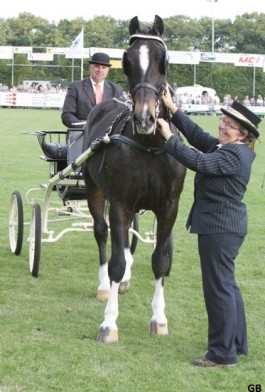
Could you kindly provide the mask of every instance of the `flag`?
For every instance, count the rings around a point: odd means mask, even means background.
[[[83,54],[84,38],[84,31],[83,27],[81,31],[78,35],[72,42],[71,47],[67,50],[66,51],[66,58],[83,58]]]
[[[81,31],[74,41],[72,41],[71,49],[72,48],[77,49],[77,50],[81,48],[83,48],[84,38],[84,33],[83,28]]]

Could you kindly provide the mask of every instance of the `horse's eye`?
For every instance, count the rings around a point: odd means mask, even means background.
[[[130,74],[129,73],[130,67],[130,63],[128,59],[127,52],[126,50],[123,55],[122,62],[122,67],[125,74],[126,75]]]
[[[127,77],[130,73],[130,64],[128,61],[124,63],[123,66],[123,70],[126,76],[127,74]]]
[[[162,58],[159,64],[159,68],[161,73],[165,75],[167,74],[167,71],[169,63],[169,58],[167,53],[166,52],[165,57]]]

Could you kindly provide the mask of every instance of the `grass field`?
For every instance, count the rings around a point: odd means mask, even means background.
[[[63,130],[60,119],[60,110],[0,109],[1,123],[1,135],[0,154],[1,159],[0,242],[0,392],[49,392],[53,391],[72,392],[156,392],[160,391],[169,392],[187,391],[198,392],[241,392],[260,389],[248,389],[249,385],[260,385],[265,389],[264,352],[265,330],[264,313],[265,291],[265,241],[264,174],[265,150],[261,140],[265,140],[265,119],[260,127],[261,143],[256,144],[257,157],[253,165],[252,176],[245,199],[249,214],[249,233],[236,263],[236,276],[245,300],[249,340],[249,357],[239,359],[238,368],[229,370],[196,368],[190,364],[191,360],[203,355],[207,342],[207,322],[202,293],[196,236],[187,233],[185,223],[193,197],[193,173],[188,171],[181,199],[179,214],[174,230],[174,260],[171,274],[165,285],[166,311],[170,334],[166,337],[153,336],[148,332],[154,283],[150,261],[152,246],[140,242],[136,250],[131,287],[127,294],[119,297],[119,342],[113,345],[97,343],[96,338],[99,326],[102,321],[105,304],[94,299],[98,282],[98,255],[93,235],[86,233],[69,233],[54,244],[43,244],[39,278],[33,278],[28,272],[28,245],[25,240],[21,255],[17,257],[10,252],[8,242],[8,214],[10,197],[14,190],[19,190],[24,199],[27,190],[48,180],[48,165],[39,158],[41,150],[35,137],[23,134],[37,130]],[[217,116],[200,117],[194,119],[206,129],[214,132],[217,128]],[[144,215],[140,219],[140,229],[150,224],[149,217]],[[25,221],[30,220],[31,206],[24,203]]]

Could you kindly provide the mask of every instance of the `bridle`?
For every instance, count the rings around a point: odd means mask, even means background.
[[[138,90],[142,88],[146,88],[150,89],[155,92],[155,93],[157,96],[157,100],[159,100],[165,91],[166,86],[166,82],[162,84],[159,88],[157,88],[151,84],[149,83],[145,83],[139,83],[131,90],[129,87],[129,93],[133,101],[133,98]]]
[[[157,98],[157,102],[160,101],[161,97],[165,91],[166,89],[166,81],[158,88],[153,85],[154,84],[143,82],[144,83],[139,83],[132,89],[130,85],[128,91],[132,101],[134,101],[134,97],[136,92],[140,89],[145,88],[147,88],[155,92]],[[158,36],[139,34],[133,34],[129,39],[129,45],[131,46],[135,41],[137,39],[153,40],[158,42],[161,43],[165,50],[165,71],[166,71],[168,64],[167,48],[162,38]]]

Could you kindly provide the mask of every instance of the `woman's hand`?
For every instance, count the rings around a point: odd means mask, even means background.
[[[168,85],[167,84],[166,89],[164,95],[163,94],[161,98],[163,103],[165,107],[169,109],[172,114],[176,112],[178,109],[175,104],[172,100],[172,98],[169,89]]]
[[[158,126],[157,127],[158,130],[165,139],[167,140],[174,134],[171,131],[170,127],[167,121],[166,121],[162,118],[158,118],[157,121]]]

